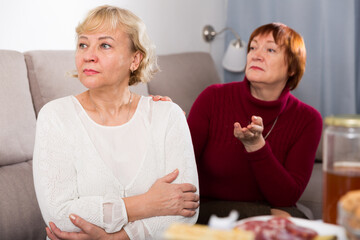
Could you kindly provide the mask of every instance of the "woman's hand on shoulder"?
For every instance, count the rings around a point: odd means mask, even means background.
[[[248,125],[245,127],[241,127],[240,123],[236,122],[235,124],[234,122],[234,136],[241,141],[244,145],[245,149],[249,152],[253,152],[258,150],[264,146],[265,144],[265,140],[262,135],[263,129],[264,129],[263,124],[262,118],[257,116],[252,116],[251,120],[252,122]]]
[[[166,96],[154,95],[156,96],[150,95],[148,96],[152,97],[152,100],[155,101],[171,101],[172,103],[172,99],[170,97]]]
[[[173,102],[171,98],[167,96],[162,96],[158,95],[152,96],[154,95],[148,95],[153,98],[151,99],[154,101],[168,101]],[[186,115],[186,113],[187,112],[183,111],[184,115]]]
[[[90,223],[78,216],[71,214],[70,217],[71,222],[76,226],[82,230],[79,232],[68,232],[62,231],[52,222],[49,223],[50,228],[46,226],[46,232],[48,237],[52,240],[80,240],[78,239],[85,240],[110,240],[115,239],[124,240],[128,240],[129,238],[124,230],[118,231],[120,232],[110,234],[105,232],[105,230],[95,225]]]
[[[177,184],[172,183],[177,177],[180,171],[176,170],[161,178],[156,181],[149,190],[146,194],[147,196],[149,207],[152,211],[153,216],[180,215],[186,217],[191,217],[196,214],[196,210],[199,206],[199,195],[195,193],[197,190],[195,186],[191,184],[187,183]]]

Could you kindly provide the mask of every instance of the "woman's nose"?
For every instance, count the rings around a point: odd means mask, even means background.
[[[87,62],[96,62],[98,61],[98,57],[96,49],[92,48],[88,48],[85,54],[84,55],[84,60]]]
[[[259,49],[255,49],[251,52],[252,54],[252,56],[251,56],[253,60],[263,60],[263,51],[262,53],[261,49],[257,48]]]

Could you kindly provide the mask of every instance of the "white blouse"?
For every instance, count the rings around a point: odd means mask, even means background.
[[[139,102],[139,106],[136,110],[132,118],[125,124],[118,126],[104,126],[99,124],[92,120],[75,97],[72,97],[76,110],[90,138],[101,158],[123,186],[127,186],[134,177],[140,166],[142,161],[144,160],[149,139],[147,134],[143,134],[146,132],[146,125],[139,111],[144,108],[144,99],[142,96]]]
[[[193,183],[198,189],[198,180],[191,138],[184,114],[176,104],[169,102],[155,102],[147,97],[142,97],[132,118],[124,125],[112,127],[99,125],[90,118],[75,97],[71,96],[55,100],[45,105],[40,112],[38,118],[33,163],[35,189],[45,223],[52,221],[63,231],[80,231],[70,221],[68,217],[70,213],[75,213],[92,223],[103,228],[108,232],[116,232],[123,228],[131,239],[156,239],[173,222],[177,221],[195,223],[198,215],[188,218],[177,216],[161,216],[144,219],[133,222],[128,222],[126,209],[122,198],[141,194],[146,192],[157,179],[178,168],[180,173],[174,183]]]

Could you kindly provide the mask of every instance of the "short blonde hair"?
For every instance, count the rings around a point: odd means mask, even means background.
[[[76,29],[77,37],[84,33],[90,33],[100,31],[115,31],[120,29],[128,35],[131,43],[131,50],[134,52],[138,51],[142,53],[143,58],[137,70],[130,74],[129,85],[135,85],[140,82],[148,82],[159,69],[157,63],[157,59],[155,53],[155,47],[152,43],[146,31],[146,27],[142,20],[130,11],[116,7],[107,5],[100,6],[90,11],[84,21],[79,24]]]
[[[288,71],[289,77],[287,81],[287,85],[290,90],[294,90],[298,85],[305,71],[306,59],[306,50],[304,41],[301,35],[294,30],[284,24],[280,23],[268,23],[270,24],[263,25],[254,30],[249,39],[248,46],[248,51],[249,53],[251,41],[257,36],[262,35],[266,35],[272,33],[275,43],[285,48],[285,59],[288,64]]]

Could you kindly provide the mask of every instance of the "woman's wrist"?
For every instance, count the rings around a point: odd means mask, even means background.
[[[248,152],[254,152],[260,149],[265,146],[266,142],[265,142],[264,138],[261,138],[257,143],[251,144],[247,144],[245,145],[244,143],[245,150]]]
[[[151,217],[153,216],[151,210],[154,209],[150,206],[149,202],[149,198],[145,195],[147,194],[145,193],[143,194],[142,194],[130,197],[123,198],[128,217],[128,222],[132,222],[138,220]]]
[[[127,234],[125,230],[123,229],[122,229],[118,232],[110,234],[110,236],[108,240],[130,240],[130,239]]]

